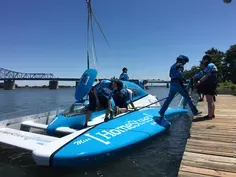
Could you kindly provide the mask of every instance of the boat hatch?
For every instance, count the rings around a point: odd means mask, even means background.
[[[67,109],[62,112],[62,115],[66,117],[70,117],[79,115],[86,114],[86,104],[76,103],[73,104]]]

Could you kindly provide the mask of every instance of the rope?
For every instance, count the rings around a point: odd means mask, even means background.
[[[93,13],[91,5],[91,0],[87,0],[86,3],[87,1],[88,13],[88,17],[87,34],[87,53],[88,67],[89,70],[89,58],[90,60],[89,53],[89,44],[88,39],[89,41],[89,35],[90,29],[91,29],[92,41],[92,56],[93,56],[92,58],[94,67],[98,72],[99,73],[104,77],[102,78],[106,78],[102,72],[101,71],[97,64],[98,60],[97,58],[95,42],[93,26],[93,22],[92,19],[93,21],[93,17],[100,30],[108,45],[110,48],[110,45],[101,28],[94,14]],[[91,25],[91,28],[90,27],[89,29],[89,25]]]

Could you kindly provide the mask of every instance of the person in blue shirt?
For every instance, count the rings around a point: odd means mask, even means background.
[[[204,75],[205,64],[204,66],[202,62],[200,64],[200,71],[193,76],[192,78],[194,82],[194,85],[196,85],[198,80],[200,80]],[[196,88],[197,90],[197,92],[199,96],[199,100],[197,101],[204,101],[204,94],[202,94],[202,87],[200,86]]]
[[[139,80],[139,85],[144,91],[145,89],[145,85],[149,82],[146,80]]]
[[[173,99],[175,97],[176,93],[178,93],[182,95],[189,105],[193,114],[193,115],[197,115],[201,113],[201,112],[198,111],[196,107],[193,103],[189,95],[184,86],[184,84],[185,80],[183,76],[184,66],[188,61],[189,63],[189,59],[187,56],[181,55],[177,57],[176,62],[176,63],[171,66],[170,70],[169,75],[171,79],[170,84],[170,89],[168,97],[165,101],[161,109],[160,109],[159,113],[162,119],[164,116],[164,114],[167,109],[168,108],[170,103]]]
[[[203,117],[209,119],[215,118],[215,108],[214,99],[216,94],[217,82],[217,68],[214,63],[211,62],[212,58],[208,55],[204,55],[201,61],[200,61],[205,67],[204,71],[204,75],[197,83],[197,87],[201,86],[203,94],[206,95],[206,100],[208,104],[208,115]]]
[[[111,110],[111,99],[114,91],[117,87],[117,83],[120,81],[114,80],[102,80],[102,81],[94,86],[89,93],[89,103],[88,108],[86,114],[86,119],[84,127],[87,127],[87,124],[91,116],[92,112],[93,112],[97,109],[106,109],[105,120],[105,121],[109,119],[108,116],[110,114]]]
[[[122,74],[121,72],[119,79],[121,80],[128,81],[129,79],[128,73],[127,75],[128,70],[125,66],[122,70]]]
[[[114,112],[115,116],[116,116],[121,113],[127,112],[128,110],[128,104],[131,104],[132,107],[135,111],[136,109],[133,103],[133,94],[132,90],[131,90],[125,85],[122,83],[120,84],[118,84],[117,89],[114,93],[113,98],[114,101],[116,106],[115,105]],[[124,85],[124,87],[122,86]]]

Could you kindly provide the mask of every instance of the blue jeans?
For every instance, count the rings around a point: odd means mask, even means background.
[[[172,101],[175,96],[176,93],[178,93],[182,95],[189,105],[191,110],[193,114],[196,114],[198,111],[195,106],[192,102],[192,101],[186,90],[184,88],[182,84],[178,82],[171,82],[170,85],[170,89],[168,97],[164,103],[161,109],[160,108],[160,113],[164,115],[165,112],[169,106],[170,102]]]

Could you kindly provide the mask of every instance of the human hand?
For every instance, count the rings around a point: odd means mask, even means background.
[[[196,84],[196,87],[198,87],[201,83],[200,79]]]

